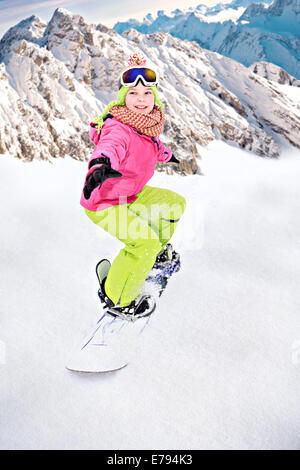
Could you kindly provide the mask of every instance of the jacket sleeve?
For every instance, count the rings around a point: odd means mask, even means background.
[[[118,170],[122,161],[124,158],[128,147],[129,139],[129,134],[112,120],[108,120],[102,128],[100,138],[89,160],[89,163],[96,158],[105,156],[109,158],[111,166],[114,170]]]
[[[157,161],[160,162],[166,163],[167,162],[172,158],[172,150],[168,147],[164,146],[160,140],[158,140],[159,144],[159,148],[158,152]]]

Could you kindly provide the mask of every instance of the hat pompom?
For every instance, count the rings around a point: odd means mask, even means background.
[[[142,56],[137,53],[135,53],[130,56],[128,60],[128,66],[137,66],[146,65],[146,59]]]

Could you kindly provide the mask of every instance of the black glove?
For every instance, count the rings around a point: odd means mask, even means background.
[[[172,152],[172,156],[171,159],[166,163],[180,163],[180,161],[175,157],[173,153]]]
[[[95,169],[89,175],[86,179],[85,185],[83,191],[85,199],[89,199],[93,190],[97,187],[101,185],[106,179],[111,178],[117,178],[122,176],[121,173],[111,168],[110,161],[108,157],[104,156],[104,158],[97,158],[91,161],[89,165],[89,169],[96,165]],[[101,166],[97,165],[101,164]]]

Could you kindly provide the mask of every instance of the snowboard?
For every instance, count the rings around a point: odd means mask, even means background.
[[[68,370],[85,373],[102,373],[115,371],[121,369],[127,365],[133,357],[141,335],[149,323],[152,317],[159,298],[165,290],[169,280],[175,272],[179,270],[180,266],[180,261],[179,259],[164,266],[154,268],[149,274],[145,282],[143,290],[141,294],[141,300],[145,296],[153,301],[153,307],[150,313],[145,316],[137,317],[134,315],[124,315],[121,317],[108,310],[104,310],[104,300],[102,288],[102,282],[105,278],[110,268],[110,261],[105,259],[99,262],[96,267],[96,272],[99,283],[98,295],[102,306],[98,320],[94,327],[85,337],[77,348],[72,352],[66,366]]]

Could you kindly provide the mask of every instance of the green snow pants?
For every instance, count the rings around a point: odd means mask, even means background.
[[[170,190],[153,187],[145,186],[133,203],[127,204],[113,205],[106,209],[95,212],[85,209],[86,213],[91,220],[107,232],[122,241],[125,245],[114,260],[109,271],[105,284],[105,292],[115,305],[119,303],[121,307],[128,305],[136,298],[141,291],[145,281],[155,262],[157,254],[163,249],[172,236],[180,218],[184,212],[186,203],[183,197]]]

